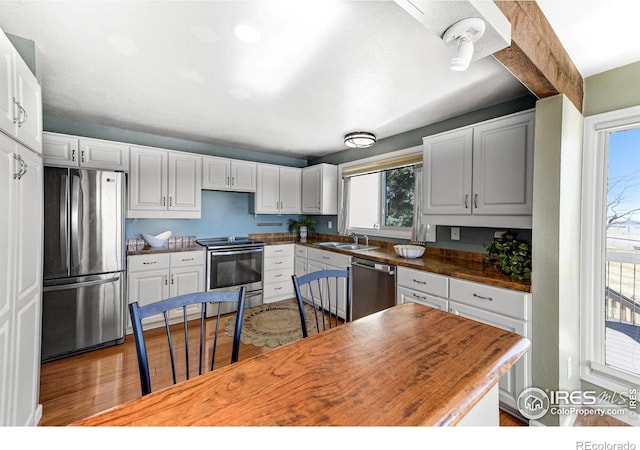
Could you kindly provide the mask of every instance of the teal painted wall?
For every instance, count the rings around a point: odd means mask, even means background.
[[[202,191],[202,217],[198,219],[126,219],[125,228],[126,238],[141,237],[141,232],[154,235],[167,230],[171,231],[176,236],[189,236],[194,235],[198,238],[205,238],[229,236],[245,236],[251,233],[265,233],[284,232],[288,231],[288,222],[290,218],[297,219],[298,215],[255,215],[250,212],[255,194],[218,191]]]

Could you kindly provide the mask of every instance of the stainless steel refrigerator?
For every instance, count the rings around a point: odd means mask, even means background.
[[[46,167],[44,173],[44,258],[42,348],[41,361],[52,360],[100,347],[121,342],[124,338],[124,267],[123,216],[124,174],[119,172],[82,169]]]

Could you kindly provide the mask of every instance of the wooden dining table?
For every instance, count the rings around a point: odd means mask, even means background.
[[[468,417],[487,417],[486,410],[498,417],[497,386],[499,379],[529,349],[530,341],[519,335],[452,314],[415,303],[405,303],[340,326],[163,389],[72,424],[79,426],[399,426],[468,424]]]

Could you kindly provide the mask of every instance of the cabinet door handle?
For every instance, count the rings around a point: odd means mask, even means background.
[[[81,162],[85,162],[85,152],[83,149],[81,152]]]
[[[166,206],[166,196],[163,196],[162,199],[162,206]]]
[[[71,154],[71,161],[74,162],[75,162],[76,158],[76,149],[72,149]]]
[[[478,208],[478,194],[476,194],[478,193],[474,194],[474,208]]]
[[[493,298],[491,297],[487,297],[479,295],[475,293],[473,293],[473,297],[478,298],[484,300],[493,301]]]
[[[12,99],[14,106],[13,120],[12,120],[14,124],[17,124],[19,120],[19,111],[17,115],[15,111],[17,106],[18,107],[19,107],[19,103],[14,96]]]
[[[234,177],[231,177],[231,185],[234,185],[235,184]]]
[[[174,276],[172,273],[171,278],[171,283],[173,286],[174,282]]]
[[[464,202],[465,206],[465,209],[468,209],[469,205],[468,207],[469,194],[465,194]]]
[[[427,283],[428,282],[424,281],[413,279],[413,282],[420,284],[422,284],[426,285]]]
[[[168,278],[166,275],[164,276],[165,286],[168,285]]]
[[[21,126],[27,119],[27,113],[20,103],[18,103],[19,112],[18,119],[18,127],[22,127]]]
[[[151,261],[147,262],[143,262],[144,265],[156,264],[158,262],[156,261]]]
[[[20,155],[19,155],[15,153],[13,155],[15,160],[17,160],[20,165],[20,168],[18,172],[13,174],[13,179],[17,179],[20,180],[26,173],[28,168],[26,164]]]
[[[230,187],[230,178],[228,175],[226,178],[226,185],[229,185]]]

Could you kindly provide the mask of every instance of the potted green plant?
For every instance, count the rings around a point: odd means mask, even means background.
[[[298,230],[300,235],[301,240],[304,242],[306,241],[307,233],[311,233],[315,232],[315,225],[317,224],[317,220],[314,217],[306,216],[297,220],[293,219],[289,219],[289,231],[292,232]]]
[[[497,268],[507,275],[516,280],[527,281],[531,279],[531,252],[529,244],[517,239],[514,233],[508,231],[500,237],[493,238],[489,245],[483,244],[487,253],[484,258],[483,262]]]

